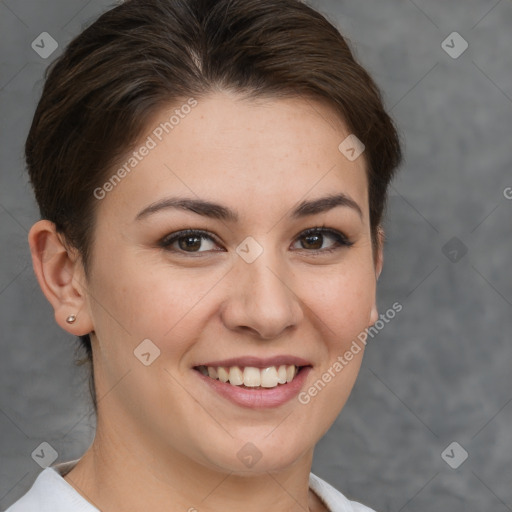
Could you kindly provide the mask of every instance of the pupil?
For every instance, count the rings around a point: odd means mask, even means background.
[[[196,250],[200,248],[201,240],[202,239],[196,236],[187,236],[189,237],[184,237],[180,239],[180,248],[185,250],[188,249],[194,249]],[[189,243],[192,239],[193,243]],[[187,241],[183,244],[182,241]]]
[[[316,246],[312,248],[317,249],[321,248],[322,244],[322,235],[318,234],[320,235],[308,235],[304,238],[307,240],[312,240],[310,239],[316,240],[316,244],[314,240],[313,245],[316,245]],[[307,244],[307,245],[311,245],[308,241]]]

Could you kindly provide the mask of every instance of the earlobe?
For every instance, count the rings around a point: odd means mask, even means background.
[[[32,256],[33,268],[42,291],[54,309],[57,324],[71,334],[78,336],[87,334],[94,329],[87,308],[85,282],[82,266],[76,252],[65,246],[62,237],[56,230],[55,224],[47,220],[42,220],[35,223],[30,230],[28,240]]]
[[[369,326],[370,326],[374,325],[379,318],[378,310],[376,305],[375,303],[372,307],[370,315]]]

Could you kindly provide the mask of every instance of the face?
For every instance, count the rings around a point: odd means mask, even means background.
[[[351,348],[358,335],[376,320],[375,297],[376,269],[371,246],[367,181],[363,157],[349,162],[337,147],[350,134],[329,108],[318,102],[299,99],[249,101],[222,92],[197,101],[193,108],[184,108],[169,133],[162,129],[177,106],[159,111],[136,146],[136,164],[100,192],[90,273],[83,313],[91,320],[100,426],[155,453],[229,471],[249,470],[248,456],[262,457],[251,471],[279,470],[295,463],[315,446],[344,406],[360,368],[364,345],[357,351]],[[290,383],[275,385],[275,370],[260,370],[273,366],[282,382],[288,365],[304,366]],[[246,365],[247,389],[213,378],[225,376],[220,365],[234,382]],[[199,370],[210,363],[215,369],[210,378]],[[270,386],[251,390],[258,377]],[[112,175],[130,158],[131,154],[112,170]],[[318,201],[339,195],[337,201]],[[177,199],[190,201],[176,206]]]

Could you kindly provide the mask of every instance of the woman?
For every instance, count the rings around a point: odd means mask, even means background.
[[[364,350],[366,329],[378,320],[375,285],[382,268],[384,234],[381,226],[388,186],[402,157],[395,125],[384,110],[378,88],[354,58],[342,35],[321,15],[297,0],[130,0],[104,14],[73,41],[50,69],[26,144],[28,170],[42,217],[28,233],[36,276],[61,328],[79,337],[91,363],[91,387],[98,428],[92,445],[80,459],[44,468],[29,492],[10,508],[10,512],[45,510],[202,511],[218,510],[363,511],[371,509],[352,501],[310,472],[314,448],[343,408],[358,374]]]

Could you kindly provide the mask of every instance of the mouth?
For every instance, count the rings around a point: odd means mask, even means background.
[[[291,355],[282,354],[264,358],[253,356],[245,356],[213,361],[201,361],[191,368],[201,381],[206,385],[206,389],[238,406],[251,409],[266,410],[283,406],[293,400],[306,385],[310,373],[313,369],[312,363],[308,360]]]
[[[277,388],[290,383],[306,368],[310,368],[311,365],[280,364],[271,366],[261,367],[232,365],[234,366],[212,365],[199,365],[192,368],[208,378],[236,387],[244,389],[257,390]]]

